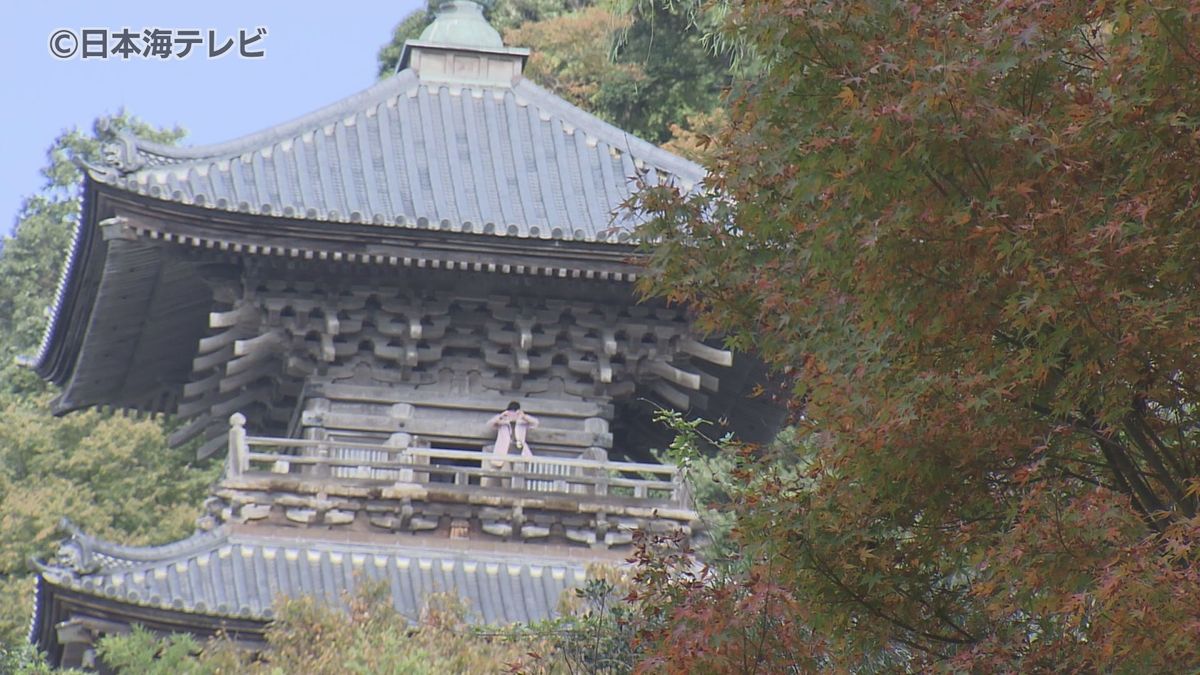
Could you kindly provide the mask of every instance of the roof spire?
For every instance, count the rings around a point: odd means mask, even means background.
[[[530,50],[505,47],[501,36],[486,20],[479,0],[433,0],[430,5],[436,16],[434,20],[421,34],[418,39],[406,41],[399,64],[399,69],[411,69],[422,81],[485,86],[511,86],[521,78],[522,69]]]
[[[478,2],[471,0],[444,0],[440,2],[431,2],[431,9],[435,14],[435,19],[421,34],[418,40],[429,43],[469,47],[500,48],[504,46],[500,34],[488,23],[483,14],[483,6]]]

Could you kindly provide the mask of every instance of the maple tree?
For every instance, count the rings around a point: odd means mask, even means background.
[[[726,334],[731,345],[756,351],[795,382],[792,399],[798,426],[807,433],[804,471],[775,472],[778,453],[743,451],[737,534],[755,570],[769,564],[769,586],[752,572],[726,578],[738,591],[720,596],[710,582],[678,595],[650,663],[680,671],[703,665],[699,644],[729,645],[728,622],[697,621],[696,616],[726,616],[758,592],[804,607],[804,628],[786,648],[761,655],[778,668],[816,662],[827,668],[944,668],[1166,671],[1200,663],[1200,292],[1200,2],[869,0],[745,0],[722,4],[724,39],[736,40],[763,65],[759,75],[739,82],[711,162],[707,190],[681,195],[668,188],[645,191],[635,206],[657,216],[643,233],[651,272],[644,290],[695,306],[703,325]]]

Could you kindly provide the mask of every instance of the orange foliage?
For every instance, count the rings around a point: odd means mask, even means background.
[[[744,593],[784,591],[798,605],[824,668],[866,668],[1163,672],[1200,666],[1200,498],[1200,26],[1200,3],[893,0],[747,0],[731,5],[726,25],[770,68],[737,89],[704,195],[648,189],[636,205],[659,218],[644,231],[651,273],[644,289],[696,307],[701,321],[795,377],[793,404],[802,427],[821,434],[801,449],[810,467],[802,477],[773,473],[765,459],[747,467],[739,517],[748,559],[765,561],[773,585],[761,590],[744,578]],[[701,606],[736,608],[703,585],[677,598],[689,621],[714,621],[706,639],[717,645],[739,633]],[[687,644],[661,633],[668,663]]]

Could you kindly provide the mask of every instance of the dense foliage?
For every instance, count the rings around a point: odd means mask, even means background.
[[[629,582],[611,568],[593,568],[591,581],[563,603],[564,617],[528,626],[477,627],[466,624],[471,608],[452,595],[429,595],[419,621],[413,624],[391,606],[391,591],[383,584],[364,583],[355,596],[348,597],[345,611],[309,597],[279,602],[276,621],[269,627],[264,648],[253,651],[221,636],[202,644],[190,635],[159,636],[136,625],[129,634],[103,638],[98,653],[107,667],[118,673],[135,675],[271,675],[275,674],[342,675],[347,673],[413,675],[517,673],[542,674],[606,673],[613,675],[631,672],[635,659],[632,613],[619,599]],[[19,675],[39,675],[50,672],[35,655],[18,652],[5,661],[0,654],[0,667],[8,666]]]
[[[162,421],[136,420],[92,411],[55,419],[49,412],[52,390],[31,371],[17,365],[17,357],[36,353],[79,209],[78,188],[82,179],[76,160],[97,159],[101,143],[126,128],[147,137],[170,143],[182,134],[178,131],[157,131],[124,115],[98,120],[92,133],[65,132],[51,147],[44,189],[26,201],[12,237],[5,239],[0,258],[0,570],[0,643],[15,645],[25,640],[32,608],[31,556],[47,556],[64,534],[57,529],[60,519],[67,516],[89,533],[134,544],[171,541],[191,532],[202,500],[220,468],[216,464],[196,465],[193,448],[168,449]]]
[[[743,593],[714,598],[711,584],[686,595],[681,623],[661,635],[659,661],[685,670],[700,664],[677,638],[761,591],[802,608],[805,627],[785,649],[767,654],[769,672],[819,656],[825,667],[1166,672],[1200,665],[1200,498],[1200,331],[1200,230],[1200,6],[1193,2],[965,2],[934,0],[750,0],[726,5],[725,32],[767,65],[761,77],[739,83],[704,196],[647,192],[639,206],[660,216],[647,235],[654,275],[646,290],[695,306],[705,325],[795,377],[794,406],[815,450],[801,476],[764,470],[767,456],[748,455],[739,533],[757,572],[738,581]],[[708,627],[706,646],[731,638]]]
[[[270,674],[339,675],[389,673],[418,675],[493,673],[519,667],[530,660],[528,653],[546,649],[539,641],[505,636],[490,638],[470,630],[464,622],[465,608],[453,597],[431,595],[419,625],[413,626],[391,606],[390,589],[368,586],[349,602],[348,612],[308,597],[283,603],[267,634],[267,648],[260,653],[239,648],[233,641],[218,639],[203,645],[187,635],[160,637],[139,628],[129,635],[109,637],[101,642],[100,657],[119,673],[175,675]]]

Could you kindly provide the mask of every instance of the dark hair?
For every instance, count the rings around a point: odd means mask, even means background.
[[[516,411],[520,410],[520,404],[516,401],[511,401],[507,406],[506,410],[511,411]]]

